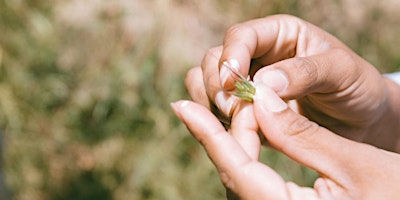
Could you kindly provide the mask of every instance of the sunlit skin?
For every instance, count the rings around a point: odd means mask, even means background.
[[[246,22],[234,26],[227,31],[223,45],[209,50],[200,67],[193,68],[187,75],[186,86],[194,102],[180,101],[172,105],[177,116],[183,121],[194,136],[202,144],[218,170],[222,181],[225,186],[243,199],[393,199],[400,196],[396,186],[400,179],[400,174],[397,169],[400,165],[400,155],[389,151],[399,152],[400,112],[398,105],[400,101],[400,89],[398,85],[382,77],[374,67],[353,52],[337,39],[320,29],[300,19],[285,15],[278,15]],[[291,183],[287,183],[271,169],[258,161],[261,144],[258,134],[259,129],[272,146],[296,161],[317,171],[321,177],[315,183],[314,188],[303,188]],[[230,62],[243,77],[252,76],[256,89],[253,104],[220,92],[234,90],[234,81],[221,66],[225,62]],[[227,132],[218,120],[209,110],[214,103],[222,112],[233,120]],[[215,55],[219,57],[219,61],[215,59]]]

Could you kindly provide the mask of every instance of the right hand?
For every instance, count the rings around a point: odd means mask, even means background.
[[[400,152],[399,137],[400,123],[400,109],[398,105],[400,98],[400,90],[398,86],[381,76],[373,66],[357,55],[337,39],[324,31],[296,17],[285,15],[276,15],[239,24],[232,27],[227,32],[222,46],[210,50],[204,57],[201,68],[195,68],[189,72],[186,81],[186,85],[193,100],[207,106],[215,104],[226,115],[232,115],[232,113],[240,113],[241,106],[237,98],[227,96],[221,97],[221,91],[233,89],[233,80],[224,68],[220,67],[222,62],[235,60],[233,64],[243,76],[252,75],[254,82],[260,82],[269,86],[282,98],[287,101],[294,100],[292,109],[334,132],[345,137],[358,141],[369,143],[378,147],[394,151]]]

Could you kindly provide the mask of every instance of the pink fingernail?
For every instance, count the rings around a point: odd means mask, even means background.
[[[216,95],[215,100],[215,102],[220,111],[221,111],[227,116],[231,116],[232,112],[232,108],[233,108],[234,101],[233,97],[227,94],[223,91],[219,91]]]
[[[181,111],[183,111],[185,107],[189,104],[189,101],[187,100],[181,100],[176,102],[172,102],[171,101],[170,106],[177,117],[182,121],[184,121],[184,117],[183,119]]]
[[[264,84],[260,84],[260,82],[256,83],[255,84],[256,89],[256,93],[254,96],[255,101],[259,101],[258,102],[263,110],[271,112],[280,112],[284,110],[288,107],[286,103],[276,94],[276,92]]]
[[[239,71],[240,66],[239,62],[235,59],[229,59],[228,61],[224,61],[220,70],[220,77],[221,85],[223,88],[225,84],[228,79],[231,75],[231,70],[230,70],[226,67],[229,66],[234,70]]]
[[[254,78],[254,82],[261,82],[272,89],[276,92],[278,93],[284,91],[288,86],[289,85],[288,80],[286,76],[283,71],[277,70],[267,70],[269,71],[260,72],[260,74],[256,75]]]
[[[180,105],[182,108],[187,106],[189,102],[190,101],[184,100],[186,101],[182,101],[180,104]]]

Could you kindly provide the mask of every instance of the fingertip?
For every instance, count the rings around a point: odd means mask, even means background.
[[[172,102],[171,101],[170,106],[175,114],[181,121],[183,120],[182,116],[180,108],[181,109],[185,107],[189,104],[189,101],[187,100],[178,100],[180,101]]]
[[[264,68],[255,74],[254,79],[253,79],[255,83],[260,83],[264,84],[274,90],[278,94],[283,92],[288,88],[289,84],[288,78],[285,72],[281,70],[277,69]]]
[[[259,108],[262,113],[272,112],[273,113],[277,113],[282,111],[288,108],[288,105],[276,94],[277,93],[263,83],[256,82],[258,83],[255,83],[256,90],[256,94],[254,96],[254,102],[256,107]]]
[[[327,187],[327,185],[324,179],[320,177],[316,179],[314,183],[314,189],[316,189],[318,191],[322,189],[326,189]]]
[[[249,52],[248,48],[243,46],[243,45],[240,41],[236,41],[229,44],[224,44],[222,53],[219,64],[220,73],[221,81],[221,86],[226,90],[230,90],[234,89],[234,77],[230,71],[233,70],[244,77],[247,77],[249,73],[251,60],[254,53]],[[227,66],[231,68],[231,70],[227,69],[226,70]]]
[[[233,112],[234,105],[238,103],[236,102],[235,104],[235,100],[234,96],[232,96],[223,91],[218,91],[215,97],[215,102],[219,110],[228,117],[232,116]]]
[[[220,72],[219,70],[221,88],[223,88],[229,90],[233,89],[233,84],[236,78],[240,78],[238,76],[242,75],[241,69],[241,65],[238,60],[234,58],[230,58],[230,59],[223,61],[220,66]]]
[[[231,75],[231,74],[230,70],[226,67],[228,64],[225,60],[221,65],[219,73],[220,77],[220,83],[222,88],[225,88],[225,84],[227,83],[228,79]]]
[[[324,199],[329,200],[334,199],[330,191],[329,186],[325,178],[320,177],[320,178],[317,179],[314,184],[314,188],[316,191],[319,197],[321,197],[321,199]]]

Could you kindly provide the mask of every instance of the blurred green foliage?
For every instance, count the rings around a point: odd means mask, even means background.
[[[199,145],[171,113],[168,102],[188,97],[184,88],[183,79],[188,68],[199,64],[202,56],[206,49],[221,43],[224,31],[232,24],[254,18],[276,13],[288,13],[304,18],[332,33],[383,72],[393,71],[395,66],[400,66],[400,55],[396,47],[400,44],[397,5],[396,1],[346,1],[244,0],[233,2],[225,0],[212,1],[168,0],[104,1],[100,0],[80,1],[48,1],[38,0],[22,1],[2,0],[0,4],[0,126],[3,139],[4,159],[4,171],[11,198],[19,200],[77,199],[221,199],[226,195],[215,170]],[[262,160],[275,169],[286,179],[304,185],[311,186],[317,174],[298,165],[283,155],[267,149],[262,152]]]

